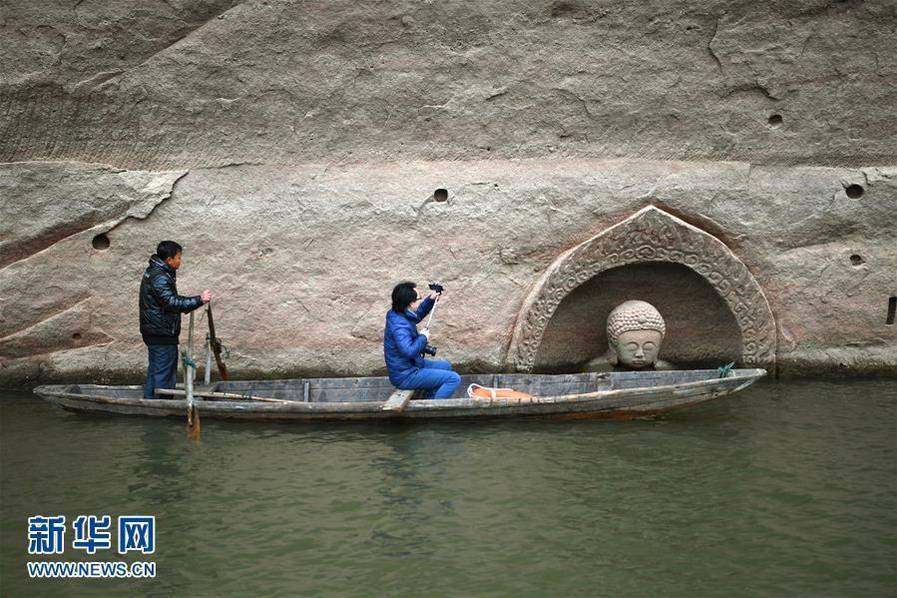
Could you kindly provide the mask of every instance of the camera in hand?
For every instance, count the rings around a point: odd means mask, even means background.
[[[428,288],[435,293],[440,294],[444,291],[444,285],[438,282],[428,282]],[[426,355],[435,356],[437,352],[437,347],[427,343],[422,351],[422,355]]]

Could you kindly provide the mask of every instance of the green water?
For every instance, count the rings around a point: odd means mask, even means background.
[[[580,421],[572,422],[523,421],[373,425],[304,425],[203,422],[201,444],[188,443],[181,421],[70,414],[27,394],[0,394],[0,595],[48,595],[212,595],[773,596],[895,596],[897,587],[897,382],[760,384],[732,397],[661,419],[625,422]],[[158,567],[155,580],[33,580],[26,578],[28,516],[67,515],[156,515],[156,554],[127,560],[153,560]],[[61,560],[117,560],[114,549],[86,558],[68,545]]]

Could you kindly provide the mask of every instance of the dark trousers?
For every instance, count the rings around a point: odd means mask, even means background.
[[[144,399],[169,398],[162,396],[157,396],[153,393],[155,389],[175,389],[178,359],[178,345],[147,345],[148,353],[148,366],[144,394]]]

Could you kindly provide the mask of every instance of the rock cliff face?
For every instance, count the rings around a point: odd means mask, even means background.
[[[0,6],[0,384],[7,386],[59,379],[138,379],[146,358],[137,329],[136,300],[140,274],[157,241],[170,237],[186,246],[178,284],[185,295],[209,287],[221,295],[215,321],[233,353],[228,366],[238,375],[357,374],[382,372],[381,335],[390,287],[400,280],[443,279],[449,289],[434,326],[434,340],[445,357],[468,369],[573,369],[605,349],[603,318],[619,299],[647,298],[664,312],[669,330],[661,358],[689,364],[757,360],[787,372],[897,373],[897,118],[897,8],[892,2],[671,2],[602,4],[594,2],[281,2],[187,1],[37,3],[14,0]],[[618,262],[601,240],[626,221],[632,255]],[[650,205],[660,220],[629,220]],[[580,256],[569,283],[559,278]],[[447,189],[448,201],[435,201],[434,190]]]

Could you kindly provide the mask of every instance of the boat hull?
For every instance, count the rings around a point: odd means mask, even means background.
[[[221,383],[210,390],[278,398],[279,402],[263,402],[256,400],[194,400],[202,418],[272,421],[301,421],[417,420],[524,417],[629,419],[653,415],[686,408],[738,392],[766,374],[762,369],[735,370],[723,379],[711,370],[681,372],[680,377],[674,372],[653,372],[644,374],[643,381],[636,373],[616,374],[574,374],[555,376],[521,375],[501,375],[500,385],[513,385],[514,376],[522,382],[530,379],[532,388],[595,388],[586,392],[539,395],[532,399],[481,399],[455,398],[444,400],[411,400],[402,411],[384,411],[383,405],[393,389],[384,378],[361,378],[276,381],[248,381]],[[186,401],[182,399],[143,399],[141,386],[54,385],[37,387],[34,392],[41,397],[68,410],[81,412],[158,417],[185,417]],[[497,381],[481,377],[464,377],[488,384]],[[342,395],[328,386],[345,389]]]

